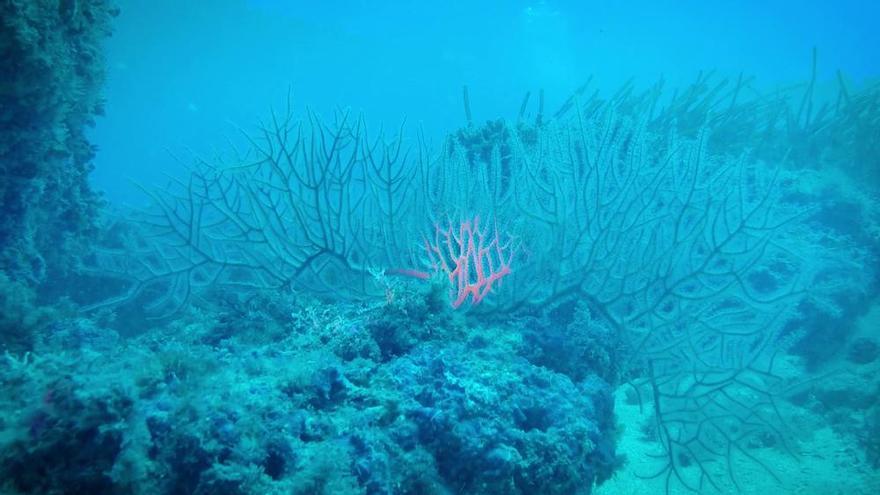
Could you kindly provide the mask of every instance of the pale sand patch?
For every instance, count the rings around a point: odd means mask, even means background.
[[[803,408],[783,401],[781,411],[790,427],[798,435],[793,446],[795,456],[778,449],[766,448],[748,451],[773,470],[778,481],[758,465],[742,456],[736,459],[734,466],[739,492],[724,473],[716,479],[724,483],[719,491],[709,487],[703,491],[708,494],[730,493],[782,495],[787,494],[822,495],[880,495],[880,471],[873,469],[865,460],[864,450],[850,437],[843,437],[829,427],[823,418]],[[638,405],[627,404],[625,400],[626,387],[620,387],[616,396],[617,423],[625,426],[617,450],[627,456],[627,463],[614,477],[595,489],[593,494],[604,495],[664,494],[665,490],[665,478],[644,479],[639,477],[656,473],[663,464],[649,455],[660,453],[659,445],[645,438],[640,427],[652,418],[649,410],[640,411]],[[880,379],[880,361],[867,366],[857,367],[845,360],[845,351],[816,374],[840,372],[858,375],[865,390],[876,390]],[[858,337],[880,338],[880,301],[875,300],[870,309],[858,321],[851,339]],[[790,377],[805,376],[796,359],[790,357],[781,361],[778,371],[783,375]],[[691,493],[674,480],[670,484],[669,495]],[[691,468],[691,476],[696,474],[695,468]]]
[[[787,494],[822,495],[880,495],[880,471],[874,469],[864,460],[864,449],[851,437],[843,436],[829,427],[823,418],[803,408],[783,401],[781,413],[797,436],[794,441],[795,456],[773,448],[754,449],[749,452],[774,471],[778,481],[760,466],[742,456],[736,459],[734,469],[739,491],[723,473],[715,478],[722,483],[721,490],[709,487],[703,491],[708,494],[729,493],[782,495]],[[618,446],[619,452],[627,456],[627,463],[613,478],[593,491],[599,495],[665,494],[665,477],[646,479],[638,477],[656,473],[663,464],[649,455],[660,453],[658,444],[644,438],[641,427],[647,421],[651,421],[651,412],[625,402],[626,387],[621,387],[616,395],[617,422],[625,427]],[[816,375],[831,374],[830,379],[835,379],[835,373],[860,377],[855,386],[876,391],[880,380],[880,361],[864,366],[856,366],[846,360],[845,351],[824,366]],[[880,340],[880,301],[874,301],[867,313],[860,318],[850,339],[862,336]],[[778,372],[787,377],[805,376],[802,368],[793,357],[781,360]],[[693,494],[672,479],[669,494]],[[692,466],[690,474],[695,476],[696,470]]]
[[[875,495],[880,493],[880,473],[864,463],[862,452],[857,446],[840,437],[829,428],[825,427],[797,440],[796,457],[772,448],[750,450],[751,454],[773,470],[779,481],[775,479],[760,466],[741,455],[733,465],[740,488],[738,492],[726,475],[716,477],[722,490],[706,487],[704,493],[847,495]],[[660,452],[657,445],[643,438],[640,426],[651,418],[648,411],[640,412],[638,406],[624,403],[623,393],[619,391],[616,403],[618,422],[626,427],[619,442],[619,452],[627,455],[627,463],[613,478],[593,491],[598,495],[664,494],[665,490],[665,477],[643,479],[639,477],[656,473],[663,464],[649,456]],[[670,484],[669,494],[692,494],[673,479]],[[796,421],[799,427],[819,419],[799,417]],[[803,415],[808,413],[790,405],[790,413]],[[693,466],[688,474],[696,475]]]

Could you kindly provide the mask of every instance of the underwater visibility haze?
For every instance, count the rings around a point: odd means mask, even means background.
[[[864,0],[788,2],[501,0],[447,1],[115,0],[7,0],[0,7],[0,494],[652,494],[880,494],[880,31],[880,7]]]

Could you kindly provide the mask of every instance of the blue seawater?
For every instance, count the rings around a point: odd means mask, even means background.
[[[862,0],[791,2],[500,0],[447,1],[49,0],[5,2],[0,9],[0,490],[10,494],[573,494],[880,493],[880,32],[880,5]]]

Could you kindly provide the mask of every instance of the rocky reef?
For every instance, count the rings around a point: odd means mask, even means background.
[[[607,479],[622,460],[616,455],[612,387],[602,376],[601,361],[568,361],[557,371],[538,364],[556,351],[553,344],[528,338],[527,326],[550,331],[593,327],[588,311],[569,311],[533,316],[504,324],[475,325],[436,301],[433,291],[413,289],[388,303],[369,306],[320,304],[307,298],[279,294],[227,299],[207,312],[198,312],[133,339],[123,339],[115,332],[85,319],[58,320],[37,339],[35,353],[0,359],[0,386],[7,392],[2,397],[0,476],[8,493],[200,493],[274,493],[449,494],[588,493],[593,484]],[[618,343],[607,334],[578,340],[566,351],[573,356],[611,356]]]
[[[95,150],[85,134],[103,112],[102,88],[104,79],[103,40],[111,33],[111,20],[117,13],[109,0],[16,1],[0,3],[0,109],[0,203],[3,213],[0,217],[0,305],[12,308],[0,317],[0,346],[17,351],[29,349],[33,326],[50,311],[40,301],[58,299],[57,282],[69,276],[97,234],[96,222],[101,200],[87,180]]]
[[[0,106],[0,196],[4,213],[0,222],[0,270],[32,287],[52,276],[61,276],[70,270],[83,246],[95,233],[95,223],[100,197],[89,187],[88,176],[95,150],[85,133],[103,111],[102,89],[104,78],[103,40],[111,33],[111,21],[116,12],[108,0],[57,0],[53,1],[9,1],[0,5]]]

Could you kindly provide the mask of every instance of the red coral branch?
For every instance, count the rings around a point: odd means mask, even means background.
[[[515,250],[511,244],[510,236],[503,241],[496,224],[491,229],[481,228],[479,215],[470,219],[462,220],[457,228],[450,222],[445,228],[436,223],[433,239],[424,238],[424,245],[432,272],[446,274],[451,285],[452,308],[458,308],[469,299],[472,305],[479,304],[492,290],[494,284],[511,273],[511,264]],[[414,272],[413,277],[417,273],[421,276],[422,272]]]

